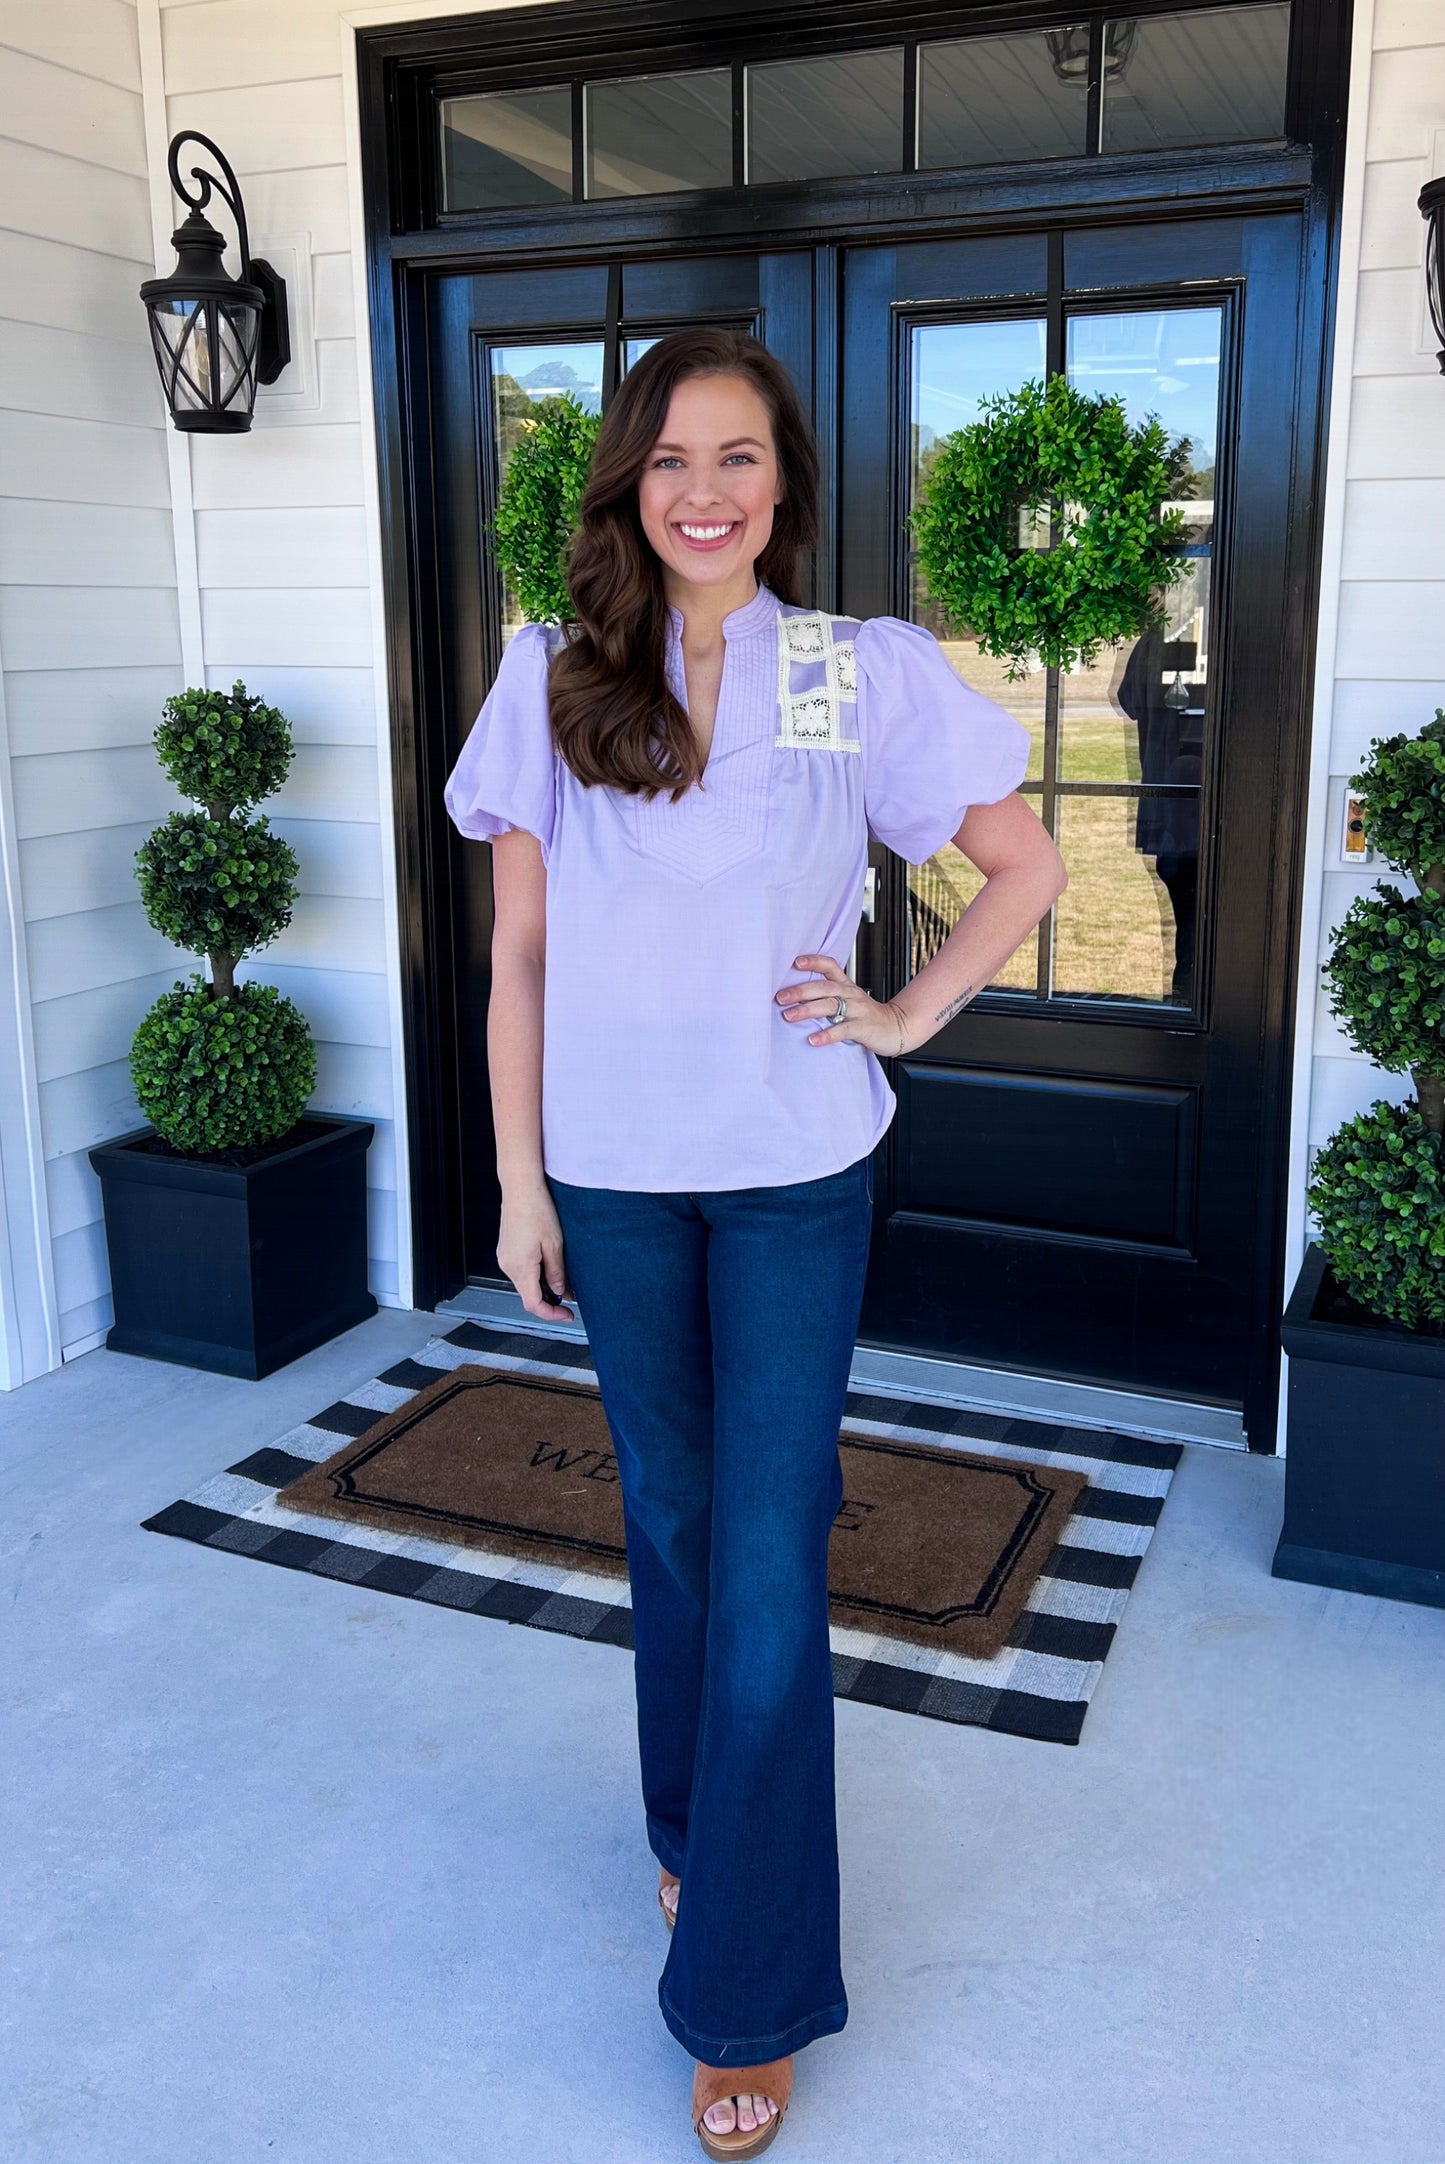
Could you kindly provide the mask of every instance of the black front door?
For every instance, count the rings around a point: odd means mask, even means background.
[[[1292,216],[1268,216],[850,249],[843,260],[841,604],[854,614],[903,614],[936,630],[963,676],[1016,713],[1035,739],[1026,790],[1065,855],[1071,886],[1038,933],[973,1004],[891,1073],[900,1107],[888,1140],[864,1336],[876,1343],[1154,1393],[1245,1404],[1267,1431],[1279,1175],[1274,1153],[1283,1084],[1276,829],[1291,783],[1282,674],[1290,650],[1288,553],[1299,228]],[[1086,389],[1122,394],[1135,420],[1153,412],[1191,446],[1180,488],[1190,567],[1162,629],[1069,674],[1036,671],[1017,683],[936,615],[907,544],[906,515],[941,437],[978,415],[980,399],[1058,370]],[[875,993],[892,993],[934,953],[980,881],[951,846],[917,869],[880,853],[880,901],[866,955]]]
[[[963,675],[1018,714],[1035,736],[1027,791],[1064,849],[1072,884],[1050,920],[975,1003],[891,1074],[900,1107],[878,1165],[878,1221],[862,1334],[873,1344],[1130,1389],[1251,1406],[1268,1434],[1285,1001],[1274,827],[1292,792],[1283,675],[1295,654],[1288,549],[1299,229],[1289,214],[977,239],[788,249],[424,276],[408,342],[430,411],[419,487],[418,609],[434,610],[433,675],[418,686],[429,787],[438,794],[519,618],[485,538],[502,471],[532,398],[568,388],[592,405],[653,336],[700,318],[751,326],[791,367],[813,411],[838,492],[817,597],[853,615],[900,613],[935,628]],[[982,397],[1058,368],[1161,418],[1192,445],[1182,493],[1190,568],[1163,629],[1074,674],[1014,682],[934,614],[906,544],[906,515],[939,438],[977,414]],[[449,838],[451,964],[437,1088],[461,1141],[458,1174],[445,1180],[449,1247],[468,1279],[496,1281],[497,1196],[485,1058],[491,919],[490,852]],[[914,869],[876,848],[876,905],[856,965],[883,997],[935,952],[979,881],[953,849]]]
[[[615,380],[650,342],[670,328],[706,321],[748,328],[781,357],[806,392],[812,379],[811,255],[798,251],[637,260],[610,265],[436,275],[427,281],[412,340],[430,392],[429,487],[418,493],[434,514],[435,530],[420,535],[421,583],[435,587],[435,678],[420,688],[428,772],[437,797],[495,674],[504,644],[523,620],[485,537],[505,466],[531,402],[551,391],[569,391],[597,412],[609,372]],[[500,1209],[486,1064],[492,914],[490,850],[449,835],[446,863],[436,873],[451,880],[450,959],[439,1095],[450,1100],[448,1126],[461,1137],[457,1175],[440,1183],[451,1218],[448,1244],[467,1279],[498,1281],[496,1247]]]

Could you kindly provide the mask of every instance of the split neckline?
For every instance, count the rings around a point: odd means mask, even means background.
[[[730,641],[760,633],[770,628],[781,607],[778,597],[766,584],[759,582],[758,591],[750,600],[725,616],[720,627],[724,641]],[[673,636],[680,642],[684,623],[683,611],[669,604],[668,613]]]

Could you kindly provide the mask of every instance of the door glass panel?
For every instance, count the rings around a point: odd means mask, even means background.
[[[1041,317],[915,325],[912,334],[908,502],[912,510],[946,437],[979,418],[984,397],[1014,389],[1028,379],[1042,377],[1045,369],[1045,326]],[[982,654],[966,630],[950,626],[930,595],[914,551],[909,550],[909,619],[935,632],[956,670],[968,683],[1005,707],[1029,728],[1034,740],[1028,778],[1038,781],[1042,771],[1044,680],[1039,674],[1010,685],[1002,664]]]
[[[1191,1005],[1198,860],[1198,799],[1163,804],[1155,826],[1156,799],[1065,796],[1058,803],[1058,841],[1068,869],[1069,885],[1054,911],[1053,996]]]
[[[911,336],[909,437],[907,491],[911,509],[947,435],[979,418],[982,398],[1043,376],[1045,368],[1045,325],[1040,317],[914,325]],[[1006,681],[1003,665],[980,653],[967,631],[951,625],[931,598],[914,553],[910,551],[908,619],[935,633],[952,665],[966,682],[1007,709],[1029,729],[1033,743],[1027,777],[1036,787],[1042,775],[1046,682],[1041,672],[1014,684]],[[910,970],[915,973],[932,956],[982,882],[974,867],[951,844],[924,865],[910,868]],[[1038,969],[1032,940],[1006,966],[997,983],[1032,992]]]
[[[909,976],[916,975],[939,949],[983,884],[983,874],[950,842],[920,866],[907,867],[909,915]],[[989,988],[1036,993],[1037,941],[1031,938],[1005,963]]]
[[[1107,25],[1112,50],[1102,87],[1102,148],[1106,151],[1148,151],[1176,145],[1267,138],[1283,134],[1290,9],[1284,4],[1201,10]]]
[[[892,49],[747,66],[746,75],[746,178],[751,183],[791,181],[853,174],[901,171],[903,164],[903,49]]]
[[[976,37],[925,44],[920,48],[918,95],[918,164],[921,169],[1086,153],[1088,111],[1088,26],[997,37]]]
[[[1059,905],[1053,975],[1054,995],[1188,1003],[1191,996],[1195,903],[1210,670],[1211,585],[1223,319],[1219,307],[1076,316],[1068,325],[1068,368],[1079,388],[1122,397],[1132,423],[1157,415],[1180,448],[1171,501],[1185,516],[1187,577],[1168,592],[1163,625],[1100,655],[1094,667],[1063,673],[1059,693],[1059,839],[1072,834],[1081,853],[1082,879],[1070,864],[1071,886]],[[1069,784],[1118,788],[1116,800],[1071,798]]]
[[[491,348],[492,442],[494,446],[496,488],[499,493],[509,461],[534,406],[547,397],[569,392],[589,413],[600,413],[604,352],[601,340],[570,343],[543,343]],[[516,597],[504,583],[502,613],[502,640],[504,646],[526,620]]]
[[[1059,770],[1066,781],[1086,783],[1143,783],[1198,786],[1202,782],[1208,659],[1206,627],[1208,559],[1190,566],[1190,579],[1172,592],[1164,629],[1102,651],[1094,668],[1070,671],[1061,676]]]
[[[1193,1000],[1200,820],[1211,676],[1211,583],[1223,326],[1220,306],[1077,314],[1067,326],[1067,370],[1081,389],[1121,396],[1133,423],[1155,414],[1175,445],[1171,500],[1185,519],[1186,577],[1170,591],[1163,622],[1140,638],[1100,652],[1092,669],[1037,671],[1015,682],[933,603],[916,561],[909,559],[910,619],[933,631],[961,677],[1025,723],[1033,744],[1023,789],[1053,828],[1069,866],[1070,885],[1053,915],[1000,972],[991,989],[1038,997],[1189,1006]],[[907,494],[915,504],[945,436],[978,417],[983,397],[1045,374],[1043,322],[1018,319],[916,325],[912,331]],[[980,876],[952,846],[910,871],[909,956],[914,974],[930,960],[981,883]]]
[[[569,87],[452,98],[441,101],[442,190],[444,211],[457,212],[526,206],[572,199],[572,99]]]
[[[1101,653],[1094,668],[1066,673],[1061,684],[1060,774],[1065,780],[1199,784],[1204,695],[1208,685],[1210,604],[1222,330],[1221,310],[1212,308],[1075,317],[1067,327],[1070,378],[1082,389],[1121,397],[1134,424],[1154,414],[1182,446],[1171,503],[1185,518],[1187,577],[1166,596],[1163,632]]]
[[[731,69],[722,68],[590,84],[585,87],[586,196],[592,199],[730,185],[732,181],[732,116]]]

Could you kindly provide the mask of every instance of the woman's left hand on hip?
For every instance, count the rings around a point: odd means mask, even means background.
[[[854,1042],[881,1056],[896,1055],[904,1051],[904,1018],[892,1004],[880,1002],[850,978],[831,955],[802,954],[795,958],[795,966],[821,972],[825,981],[787,984],[775,994],[775,1001],[790,1025],[814,1025],[807,1041],[813,1045]],[[840,997],[847,1003],[843,1020],[832,1021]]]

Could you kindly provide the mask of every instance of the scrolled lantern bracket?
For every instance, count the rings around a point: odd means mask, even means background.
[[[178,259],[171,276],[144,281],[139,291],[148,313],[153,347],[168,405],[178,429],[205,432],[237,432],[250,428],[257,384],[274,382],[291,359],[285,280],[266,260],[252,257],[243,200],[236,176],[220,147],[197,130],[185,130],[171,140],[168,164],[172,188],[190,212],[172,236]],[[236,225],[241,275],[233,279],[224,267],[225,238],[204,214],[214,192],[227,204]],[[180,170],[180,151],[187,142],[199,145],[220,168],[220,174],[192,165],[189,187]]]

